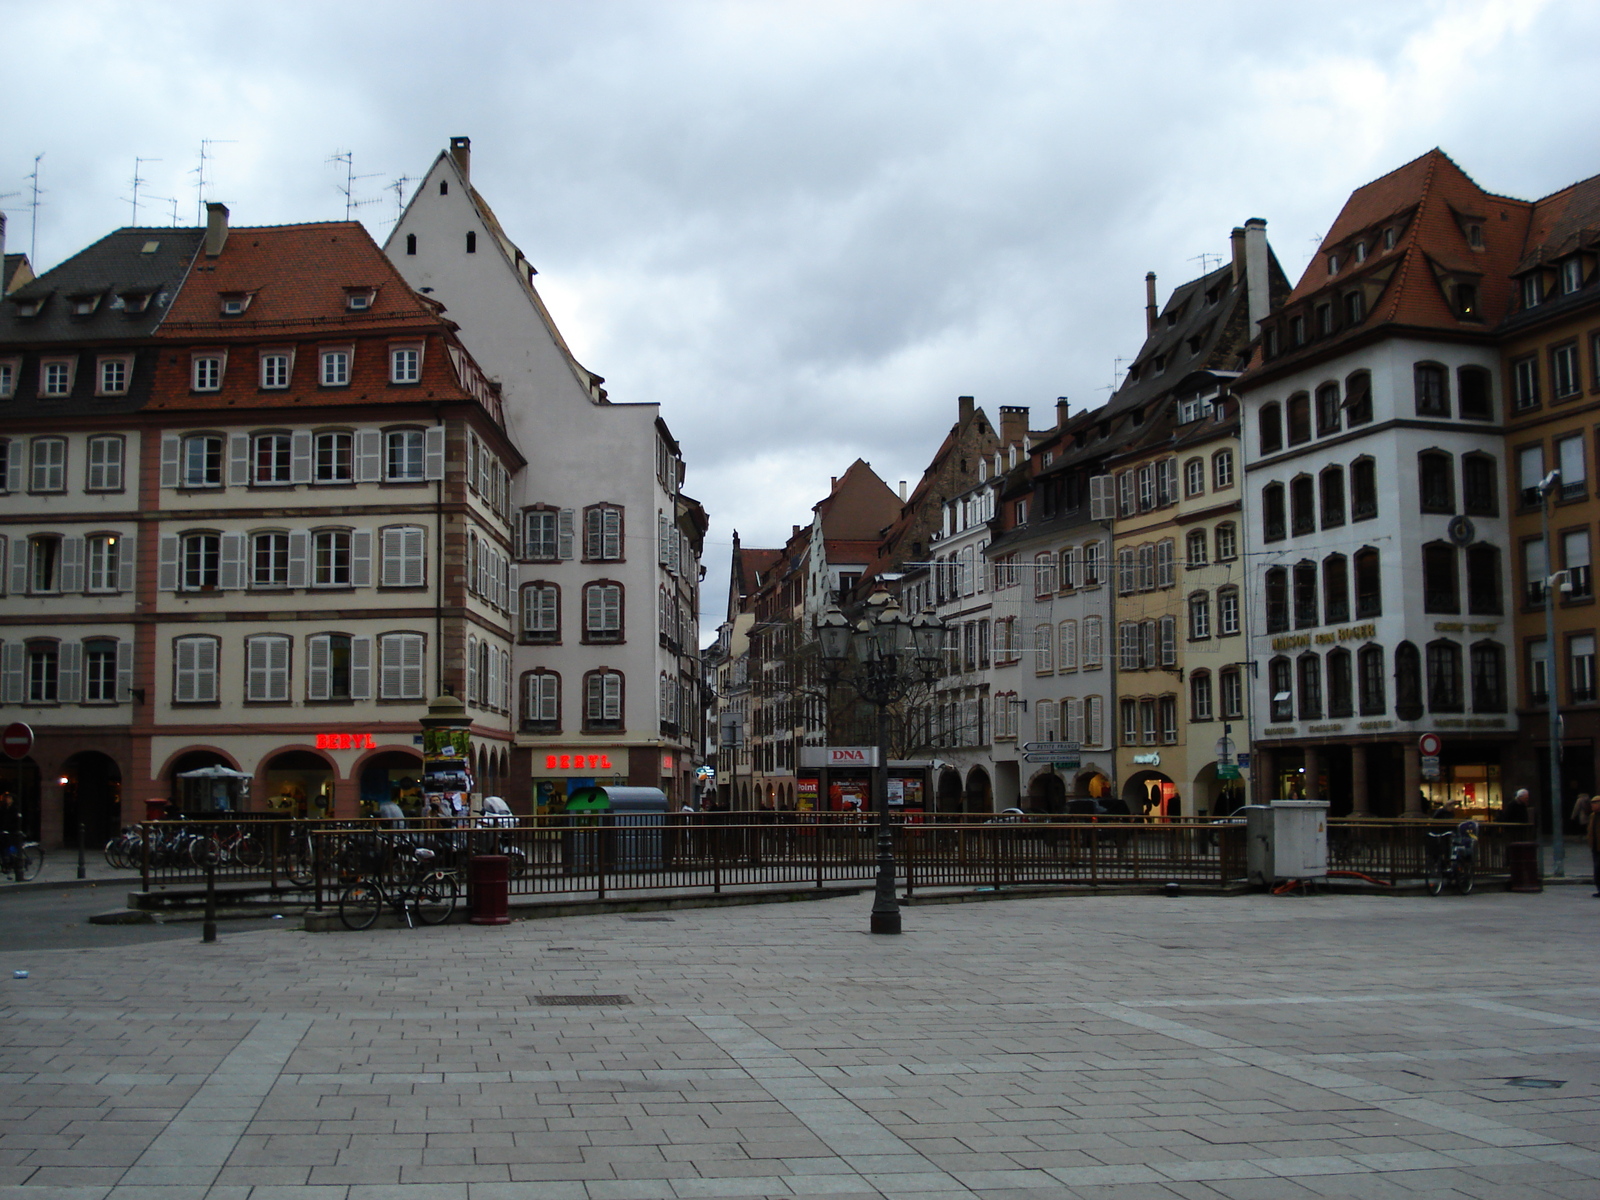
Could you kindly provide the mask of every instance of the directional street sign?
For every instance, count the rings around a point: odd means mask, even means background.
[[[0,734],[0,750],[13,759],[22,759],[28,755],[33,745],[33,732],[27,724],[20,722],[13,722],[5,727]]]
[[[1080,763],[1076,754],[1066,754],[1050,752],[1046,753],[1033,752],[1023,754],[1023,761],[1032,763],[1049,762],[1059,766],[1066,766],[1077,767]]]
[[[1053,741],[1049,742],[1030,742],[1022,744],[1021,749],[1026,753],[1062,756],[1077,754],[1081,749],[1081,743],[1073,741]]]

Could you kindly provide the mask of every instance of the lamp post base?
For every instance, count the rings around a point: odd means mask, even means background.
[[[881,911],[876,908],[872,911],[870,921],[870,931],[874,934],[892,934],[899,935],[902,931],[900,908],[896,907],[891,910]]]

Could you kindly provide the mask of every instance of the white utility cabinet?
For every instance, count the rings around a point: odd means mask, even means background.
[[[1247,871],[1250,882],[1269,886],[1281,880],[1324,878],[1328,872],[1327,835],[1327,800],[1275,800],[1269,805],[1251,805],[1244,809],[1247,827]]]

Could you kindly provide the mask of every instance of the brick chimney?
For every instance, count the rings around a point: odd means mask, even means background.
[[[1145,278],[1146,291],[1147,336],[1155,331],[1157,322],[1156,277],[1155,272],[1148,272]]]
[[[1070,410],[1070,405],[1067,397],[1059,396],[1056,402],[1056,429],[1062,429],[1068,421]]]
[[[216,202],[208,202],[206,206],[207,212],[207,225],[204,240],[204,248],[207,258],[214,258],[220,255],[228,236],[228,226],[229,210],[224,204]]]
[[[971,395],[958,397],[958,424],[964,424],[971,419],[975,411],[975,398]]]
[[[469,137],[463,136],[455,136],[450,139],[449,153],[455,162],[463,179],[470,182],[470,172],[471,142]]]
[[[1244,282],[1246,270],[1245,261],[1245,231],[1243,227],[1235,227],[1230,233],[1231,245],[1232,282],[1235,287]]]
[[[1022,445],[1025,449],[1029,428],[1029,406],[1000,406],[1000,436],[1002,446]]]

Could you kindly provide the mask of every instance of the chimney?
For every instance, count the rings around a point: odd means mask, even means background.
[[[1232,283],[1236,287],[1245,281],[1245,231],[1243,227],[1235,227],[1231,232]]]
[[[1270,308],[1268,261],[1269,253],[1266,237],[1266,219],[1252,218],[1244,223],[1244,255],[1250,329],[1251,336],[1255,336],[1260,322],[1268,316]]]
[[[1056,429],[1062,429],[1068,421],[1070,410],[1070,405],[1067,397],[1059,396],[1056,402]]]
[[[792,529],[791,538],[797,538],[800,532],[800,524],[793,524]]]
[[[208,202],[206,206],[207,212],[207,224],[204,241],[205,254],[209,259],[219,256],[227,239],[229,210],[224,204],[217,202]]]
[[[838,477],[830,477],[830,494],[837,489],[838,481]]]
[[[898,492],[899,498],[903,505],[907,499],[907,481],[901,480],[898,484]]]
[[[1147,336],[1155,331],[1157,319],[1156,284],[1156,274],[1148,271],[1145,278],[1146,286],[1146,300]]]
[[[975,409],[974,396],[959,396],[958,401],[958,424],[964,424],[973,417]]]
[[[455,136],[450,139],[450,153],[464,181],[470,182],[470,168],[471,146],[470,138],[465,136]]]
[[[1000,436],[1002,446],[1025,445],[1029,429],[1029,406],[1001,406],[1000,411]]]

